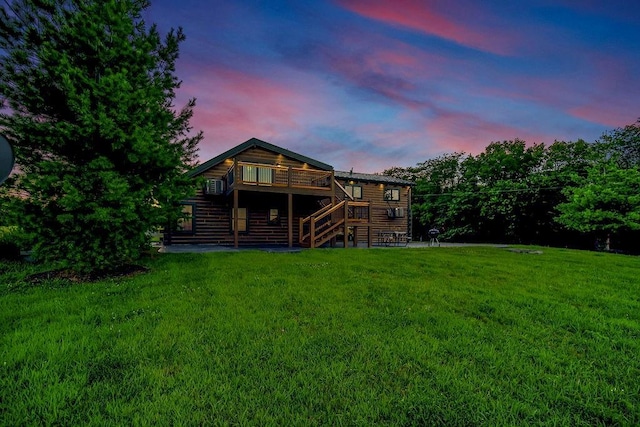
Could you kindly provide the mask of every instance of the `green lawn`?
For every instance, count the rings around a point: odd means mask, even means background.
[[[0,424],[164,425],[175,424],[336,425],[529,425],[639,425],[640,421],[640,263],[639,257],[543,248],[543,254],[513,253],[500,248],[466,248],[310,250],[299,253],[254,252],[162,255],[146,261],[152,272],[134,277],[84,284],[69,284],[59,280],[30,286],[22,279],[36,267],[20,264],[0,263]]]

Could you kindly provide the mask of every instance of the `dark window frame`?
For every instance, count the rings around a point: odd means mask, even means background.
[[[190,220],[186,220],[183,218],[178,218],[175,229],[176,234],[188,235],[192,235],[196,233],[196,220],[197,204],[194,202],[183,202],[179,204],[183,207],[182,213],[184,214],[184,208],[189,207],[191,208]],[[190,229],[185,229],[183,224],[188,221],[190,224]]]
[[[383,200],[386,201],[400,201],[400,189],[396,187],[386,187],[383,192]],[[394,195],[398,195],[396,196],[394,198]]]
[[[267,213],[267,223],[270,225],[279,225],[281,220],[280,215],[280,210],[277,208],[270,208]],[[275,211],[275,219],[273,216],[273,211]]]
[[[249,234],[249,209],[245,207],[238,207],[239,221],[238,219],[239,226],[243,221],[240,215],[240,210],[244,210],[245,214],[244,223],[244,230],[240,229],[243,227],[239,227],[238,234]],[[234,213],[235,209],[231,208],[230,217],[230,233],[234,234]]]
[[[249,184],[268,185],[273,185],[275,180],[275,171],[270,167],[261,166],[251,164],[253,165],[242,165],[241,174],[242,172],[242,181]]]
[[[353,199],[362,199],[363,197],[363,187],[360,185],[350,184],[348,184],[344,187],[346,191]],[[357,187],[359,190],[359,196],[356,196],[354,191]]]

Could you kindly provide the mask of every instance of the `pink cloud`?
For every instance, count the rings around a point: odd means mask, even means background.
[[[408,105],[413,103],[405,96],[416,89],[416,84],[405,74],[410,74],[407,70],[395,69],[378,57],[378,51],[374,50],[350,56],[333,54],[328,56],[327,63],[332,73],[341,76],[349,83],[360,89],[370,93],[376,94],[393,101]],[[402,60],[400,55],[395,60]]]
[[[376,148],[384,148],[384,142],[379,140],[379,145],[370,142],[376,136],[369,132],[359,132],[357,128],[357,111],[352,111],[340,101],[341,94],[330,92],[326,82],[321,79],[289,70],[270,71],[264,75],[279,74],[278,78],[271,78],[218,65],[198,66],[184,64],[189,69],[200,68],[197,74],[188,73],[181,88],[180,93],[197,95],[197,103],[191,124],[195,130],[203,130],[204,138],[200,145],[199,155],[201,163],[252,137],[256,137],[332,165],[337,169],[348,169],[352,167],[358,172],[373,172],[380,171],[398,162],[380,153]],[[335,130],[339,133],[344,130],[345,135],[323,136],[323,129],[330,133]],[[352,137],[363,142],[356,146],[349,144]],[[393,141],[393,132],[386,134]]]
[[[406,51],[390,50],[381,50],[376,53],[376,62],[404,68],[417,68],[420,64],[419,60],[415,55],[410,53]],[[409,46],[405,45],[407,49],[408,50]]]
[[[587,83],[584,90],[586,94],[584,98],[577,101],[567,112],[571,115],[581,119],[615,128],[634,123],[640,113],[638,112],[640,92],[640,84],[636,77],[637,73],[629,63],[624,59],[608,53],[592,52],[589,55],[589,63],[593,71],[593,76]],[[628,96],[635,93],[637,96]]]
[[[399,41],[375,34],[363,39],[362,35],[347,32],[341,35],[340,44],[351,48],[348,53],[340,50],[326,51],[325,64],[331,75],[340,76],[348,85],[375,96],[382,102],[387,102],[413,110],[428,107],[435,101],[433,92],[425,96],[424,89],[425,85],[443,78],[450,78],[449,73],[450,68],[460,66],[457,60],[431,53]]]
[[[324,95],[310,82],[305,86],[293,78],[287,81],[271,79],[261,76],[216,65],[200,69],[198,73],[190,74],[181,87],[180,93],[193,94],[198,98],[192,123],[194,130],[204,130],[204,139],[200,146],[200,159],[205,160],[252,137],[270,140],[277,140],[288,134],[300,131],[308,122],[308,117],[320,116],[327,108]]]
[[[569,110],[574,117],[589,121],[593,123],[603,124],[613,129],[614,128],[622,127],[634,123],[640,113],[636,110],[632,110],[616,108],[612,109],[603,109],[601,105],[585,105],[573,108]]]
[[[432,142],[441,152],[463,152],[473,154],[481,153],[491,142],[516,139],[517,138],[524,140],[529,144],[538,143],[552,143],[558,136],[553,136],[543,133],[487,121],[473,114],[449,111],[451,112],[442,112],[434,119],[425,122],[425,130],[429,135]]]
[[[458,22],[447,17],[432,5],[420,0],[399,0],[392,2],[384,0],[339,0],[340,4],[346,9],[365,17],[392,25],[403,27],[449,40],[461,45],[499,54],[509,54],[513,49],[513,44],[516,36],[512,34],[506,35],[496,28],[492,28],[488,31],[480,31],[473,28],[477,15],[469,14],[469,22]],[[458,10],[463,10],[474,6],[470,5],[463,6],[457,5]]]
[[[542,106],[564,112],[567,116],[614,128],[634,122],[638,112],[637,97],[627,96],[631,93],[640,93],[640,84],[634,77],[633,67],[621,58],[608,54],[586,51],[572,75],[561,75],[554,77],[511,77],[506,80],[509,84],[501,88],[481,88],[481,93],[493,96],[511,99],[521,99],[534,102]]]

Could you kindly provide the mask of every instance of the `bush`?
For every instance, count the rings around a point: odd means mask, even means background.
[[[16,260],[20,258],[20,253],[21,249],[25,248],[28,242],[28,238],[20,228],[15,226],[6,226],[4,227],[0,227],[0,259],[9,260]]]

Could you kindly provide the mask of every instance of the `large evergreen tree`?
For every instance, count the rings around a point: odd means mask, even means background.
[[[81,272],[108,271],[137,259],[148,246],[148,232],[180,214],[179,201],[191,194],[192,184],[183,173],[194,163],[196,146],[202,136],[191,134],[189,123],[195,103],[192,99],[180,110],[174,110],[175,91],[180,83],[175,74],[175,64],[184,35],[180,29],[161,37],[155,25],[148,27],[140,15],[150,2],[142,0],[15,0],[0,8],[0,130],[14,146],[19,173],[9,183],[14,194],[20,194],[23,199],[14,208],[21,226],[35,239],[35,257]]]

